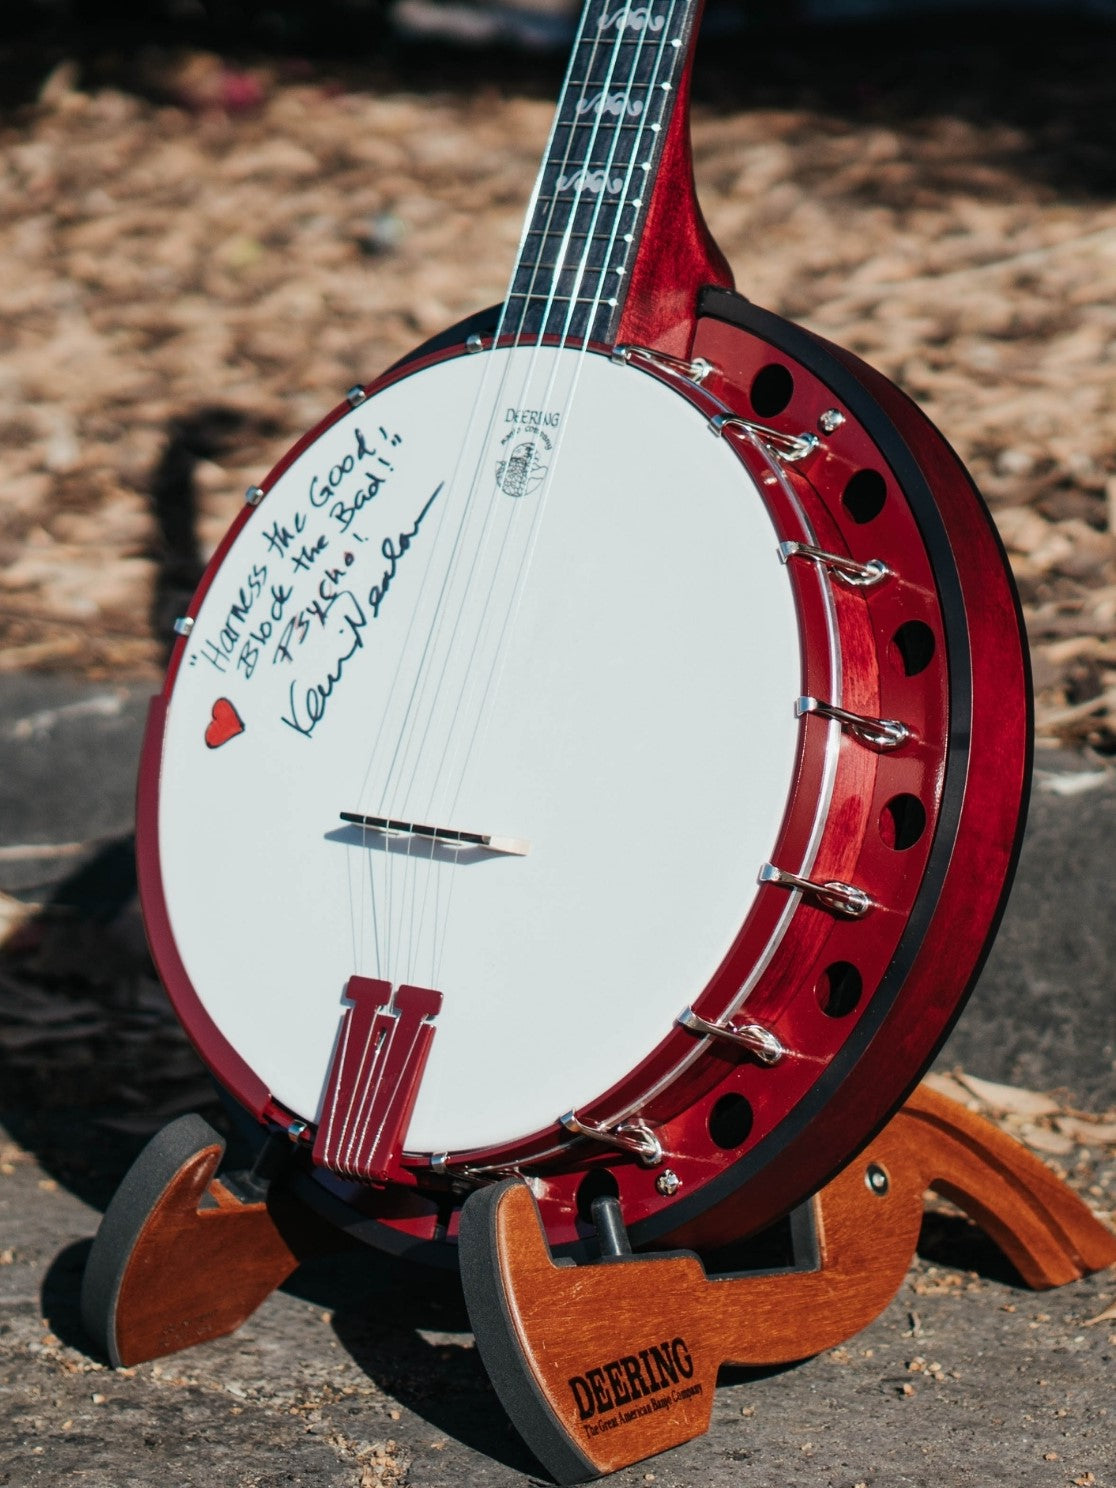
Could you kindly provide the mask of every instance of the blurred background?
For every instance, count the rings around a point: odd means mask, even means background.
[[[574,13],[566,0],[113,0],[7,0],[0,44],[0,669],[63,669],[101,677],[156,677],[172,620],[249,485],[355,381],[369,379],[420,340],[502,297],[561,76]],[[694,143],[701,203],[745,295],[855,349],[913,395],[958,448],[991,504],[1016,571],[1033,643],[1040,741],[1116,750],[1116,109],[1116,0],[955,6],[882,0],[711,0],[696,76]]]

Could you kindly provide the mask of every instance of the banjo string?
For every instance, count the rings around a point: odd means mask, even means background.
[[[393,700],[399,696],[404,666],[411,654],[411,639],[432,576],[438,565],[432,561],[423,568],[392,682],[389,687],[358,795],[359,804],[377,807],[381,814],[394,815],[399,813],[387,809],[389,784],[385,783],[373,799],[368,799],[369,782],[381,752],[381,744],[393,713]],[[390,860],[390,840],[376,837],[375,845],[383,848],[384,887],[383,938],[382,946],[379,926],[381,917],[376,910],[375,888],[376,876],[369,866],[366,878],[363,873],[360,903],[368,902],[376,946],[376,971],[389,980],[392,960],[390,938],[391,920],[390,904],[394,874]],[[492,374],[492,363],[486,362],[479,380],[467,421],[467,428],[472,426],[478,408],[483,405]],[[431,639],[429,633],[414,668],[414,677],[404,710],[404,724],[414,704]],[[451,541],[451,553],[459,548],[465,525],[471,513],[467,501],[458,520],[458,528]],[[447,484],[450,489],[455,488],[468,446],[463,442]],[[442,506],[434,533],[435,546],[441,541],[447,518],[448,507]],[[362,864],[369,865],[369,828],[362,828]],[[440,593],[435,602],[435,613],[442,606],[451,573],[447,567]],[[397,738],[395,752],[382,774],[386,783],[390,779],[400,742]],[[363,911],[359,916],[363,924]]]
[[[473,720],[460,769],[455,769],[463,741],[460,729],[448,735],[440,773],[457,781],[447,819],[452,819],[467,773],[469,764],[477,749],[482,746],[492,717],[489,701],[498,691],[507,657],[506,640],[525,591],[525,581],[541,531],[541,525],[549,490],[555,479],[561,443],[560,435],[552,456],[549,479],[529,530],[526,547],[481,691],[480,706],[470,708],[469,715]],[[575,345],[572,323],[577,310],[577,295],[584,280],[595,245],[600,241],[605,245],[596,294],[589,312],[583,341],[578,349],[581,353],[569,391],[567,406],[573,406],[595,316],[601,305],[607,301],[604,291],[607,266],[622,225],[619,213],[614,216],[611,233],[607,239],[598,239],[598,223],[605,204],[603,193],[597,195],[580,262],[576,267],[572,289],[564,297],[557,294],[558,279],[554,278],[536,347],[541,347],[552,307],[557,299],[564,298],[567,302],[565,324],[559,335],[560,345]],[[646,86],[651,97],[658,82],[659,65],[653,65],[650,79],[640,79],[639,73],[649,37],[645,32],[633,48],[631,71],[624,81],[621,95],[621,119],[629,116],[632,93],[635,86]],[[611,132],[608,156],[602,167],[604,178],[611,180],[621,139],[620,131],[616,130]],[[631,180],[636,171],[643,167],[634,148],[622,184],[621,203],[631,200]],[[609,73],[597,96],[598,105],[613,98],[612,90],[619,48],[614,46]],[[570,263],[569,247],[574,218],[571,212],[559,253],[557,272],[565,272]],[[482,668],[473,666],[471,656],[462,697],[477,690]],[[592,142],[599,136],[605,108],[599,106],[592,132]],[[426,899],[429,891],[428,883],[417,930],[420,940],[425,920]],[[558,372],[558,364],[555,358],[547,391],[551,391]],[[447,770],[444,762],[452,738],[454,754]],[[433,981],[437,984],[440,953],[436,959]],[[667,54],[665,48],[658,46],[658,64]],[[451,874],[448,893],[451,897],[456,875]],[[448,909],[447,898],[447,910],[441,918],[443,931]],[[657,119],[649,132],[656,133]],[[672,5],[667,18],[674,19]],[[477,648],[478,636],[474,642],[474,655]]]
[[[432,649],[436,647],[452,606],[444,603],[454,581],[460,577],[463,564],[467,564],[464,580],[466,591],[474,581],[478,566],[482,563],[492,537],[491,519],[499,506],[495,494],[490,497],[484,515],[480,533],[476,538],[471,563],[464,556],[465,545],[461,540],[465,527],[465,516],[473,507],[482,478],[484,453],[491,444],[491,435],[498,411],[504,401],[504,394],[513,375],[507,366],[501,384],[493,400],[489,426],[480,445],[481,453],[478,457],[466,499],[466,507],[451,556],[450,567],[444,580],[435,614],[422,656],[413,694],[388,772],[387,793],[396,786],[408,753],[414,751],[414,761],[404,799],[409,800],[420,766],[428,733],[435,719],[439,702],[443,695],[443,681],[454,655],[455,633],[446,647],[431,697],[427,701],[423,696],[432,675],[431,670],[422,665]],[[512,525],[510,509],[504,524],[504,533],[483,605],[479,629],[474,634],[472,654],[475,655],[481,634],[490,626],[491,595],[497,581]],[[527,344],[525,330],[531,295],[541,267],[536,263],[530,288],[524,299],[524,307],[518,323],[510,333],[516,346]],[[421,847],[417,852],[412,838],[407,847],[407,867],[411,870],[405,880],[403,899],[408,897],[406,883],[414,878],[416,859],[431,861],[432,876],[441,877],[441,873]],[[549,295],[545,305],[539,333],[534,346],[536,352],[542,347],[557,292],[557,275],[551,278]],[[585,99],[588,80],[592,75],[597,53],[603,43],[598,27],[598,35],[593,38],[591,55],[581,83],[581,99]],[[550,204],[546,223],[542,231],[543,243],[549,238],[559,198],[555,191]],[[520,402],[535,374],[535,360],[534,356],[520,378]],[[556,180],[568,171],[574,136],[572,128],[562,160],[559,164]],[[620,46],[612,46],[606,83],[610,87],[620,52]],[[511,295],[511,286],[502,308],[497,339],[504,335]],[[602,118],[599,114],[592,125],[590,148],[599,134]],[[574,49],[570,65],[571,71],[578,61],[586,61],[579,45]],[[467,697],[467,691],[459,693],[453,716],[458,717]],[[435,789],[444,779],[444,750],[443,760],[435,774]],[[533,208],[527,214],[523,237],[524,242],[532,225]],[[562,244],[562,256],[566,251],[574,214],[571,211],[569,228]],[[533,202],[537,200],[545,173],[545,169],[539,173]],[[406,908],[405,901],[399,908],[400,939]],[[425,701],[425,726],[420,722]],[[447,731],[447,739],[455,733],[451,726]],[[438,916],[443,922],[448,909],[448,908]],[[582,18],[583,34],[588,16]],[[559,110],[552,132],[558,127]],[[594,217],[594,226],[600,207],[599,202]],[[395,928],[393,923],[391,940],[395,940]],[[438,815],[431,804],[430,811],[433,816]],[[548,149],[544,162],[551,157]],[[420,910],[420,926],[424,914]],[[412,750],[417,740],[418,749]],[[389,919],[395,920],[388,910]],[[540,513],[536,510],[536,521]]]
[[[379,809],[383,815],[404,814],[404,810],[389,810],[397,769],[401,769],[400,752],[413,741],[416,718],[421,710],[431,673],[426,663],[432,647],[437,646],[445,616],[451,611],[447,599],[460,568],[467,524],[472,516],[479,486],[481,456],[478,456],[450,550],[450,560],[446,565],[426,639],[414,669],[414,677],[394,750],[385,770],[379,772],[382,780]],[[509,375],[506,366],[501,381],[491,401],[487,426],[480,441],[482,451],[490,446],[497,416]],[[397,678],[409,651],[410,634],[420,608],[427,577],[438,566],[432,561],[426,568],[397,669]],[[393,919],[391,908],[392,886],[395,877],[389,852],[385,852],[385,913],[389,935]],[[379,751],[379,741],[391,709],[386,707],[382,715],[380,732],[371,752],[361,791],[363,797]],[[497,345],[505,334],[511,287],[501,306],[493,344]],[[525,243],[542,183],[540,171],[525,221],[520,247]],[[487,388],[494,360],[487,358],[473,406],[474,414]],[[468,444],[466,439],[460,448],[449,489],[456,489]],[[393,970],[390,943],[385,957],[389,972]],[[436,697],[429,707],[427,728],[434,713]],[[486,510],[481,535],[483,541],[490,510]],[[413,839],[407,847],[408,867],[412,857]],[[518,342],[521,338],[522,320],[513,335]],[[444,658],[439,683],[450,658]],[[572,70],[577,52],[576,47],[569,63]],[[469,577],[475,569],[477,558],[475,554]],[[471,428],[474,420],[471,416],[466,428]],[[551,132],[551,139],[557,126],[557,118]],[[394,803],[405,809],[405,802]],[[389,697],[396,691],[394,682]],[[490,500],[489,509],[496,503]]]
[[[466,590],[471,584],[478,564],[484,555],[484,547],[489,535],[489,521],[498,504],[493,496],[484,512],[484,523],[477,548],[465,577]],[[513,375],[505,362],[505,370],[494,400],[488,428],[481,442],[482,450],[489,445],[498,409],[503,404],[508,386]],[[445,622],[448,609],[440,604],[423,656],[424,661],[432,642],[436,644],[440,634],[440,628]],[[428,729],[450,658],[448,653],[443,661],[435,686],[435,695],[429,702],[426,728]],[[471,504],[480,486],[482,473],[483,454],[477,458],[466,500]],[[525,345],[524,330],[528,307],[525,306],[518,325],[509,333],[515,346]],[[460,565],[465,561],[461,556],[462,544],[458,538],[452,557],[458,568],[449,570],[444,588],[459,575]],[[496,336],[497,341],[505,334],[509,303],[513,296],[509,284],[509,291],[501,310],[501,320]],[[411,724],[411,730],[405,741],[401,736],[400,745],[406,744],[408,750],[413,744],[418,723],[409,712],[407,723]],[[532,360],[520,380],[521,396],[529,384],[534,373],[534,364]],[[549,234],[557,202],[556,198],[551,202],[547,224],[542,232]],[[572,140],[567,143],[566,153],[559,166],[559,175],[569,167],[569,152]],[[547,305],[543,323],[544,330],[553,300],[553,288]],[[536,201],[541,187],[543,173],[541,171],[532,201]],[[429,680],[430,673],[424,669],[422,679],[424,687]],[[531,214],[530,210],[522,241],[526,240]],[[420,754],[427,734],[424,730],[419,750]],[[414,783],[414,771],[408,786],[408,793]],[[398,756],[393,756],[392,767],[394,772]],[[541,334],[535,348],[542,345]],[[539,268],[537,264],[534,272],[537,279]],[[552,138],[557,125],[557,121],[551,132]],[[575,58],[571,58],[571,69]],[[419,702],[426,701],[420,697]]]
[[[452,793],[446,820],[453,820],[471,761],[482,744],[492,721],[492,700],[498,692],[508,654],[507,641],[523,598],[550,491],[555,481],[564,436],[559,434],[551,455],[549,475],[534,512],[515,579],[501,620],[498,615],[491,625],[500,627],[487,669],[475,663],[482,632],[475,633],[456,710],[472,720],[467,739],[460,728],[447,733],[438,772],[439,779],[447,779]],[[553,270],[547,303],[534,349],[541,349],[555,303],[566,299],[565,323],[557,337],[561,346],[576,346],[573,324],[578,298],[595,246],[605,245],[596,293],[591,303],[566,404],[572,410],[595,318],[602,303],[607,303],[605,273],[622,224],[617,212],[608,238],[599,238],[598,226],[604,207],[604,193],[597,194],[579,261],[573,269],[573,282],[565,295],[558,295],[559,275],[572,268],[570,248],[577,204],[569,214]],[[634,45],[629,75],[621,82],[621,118],[628,118],[633,88],[645,85],[639,74],[647,42],[646,34]],[[438,985],[441,950],[456,875],[451,872],[445,909],[435,915],[433,984]],[[593,87],[601,104],[611,97],[621,48],[613,46],[607,78]],[[614,129],[610,136],[608,155],[602,167],[605,179],[612,179],[622,135]],[[487,616],[511,526],[509,518],[484,607]],[[640,166],[634,148],[622,185],[621,203],[629,201],[631,178]],[[428,878],[419,915],[416,939],[421,945],[430,887]],[[547,404],[560,370],[558,358],[553,358],[543,404]],[[601,106],[592,125],[589,152],[601,132],[605,109]],[[534,372],[534,357],[524,383],[529,384]],[[542,267],[536,262],[531,288]],[[657,79],[657,68],[653,68],[649,89]],[[582,81],[582,100],[586,97],[587,78]],[[479,704],[469,701],[480,688]]]
[[[367,758],[367,765],[358,792],[358,805],[383,807],[381,799],[368,800],[368,786],[392,712],[392,700],[399,695],[404,664],[410,654],[410,642],[431,575],[436,569],[432,562],[422,569],[416,601],[411,611],[392,681],[388,688],[385,703],[380,712],[378,728]],[[368,903],[376,953],[376,971],[381,976],[388,977],[391,960],[389,937],[391,914],[385,907],[382,944],[380,930],[380,916],[376,909],[376,876],[370,866],[370,832],[363,826],[361,833],[362,886],[358,904]],[[390,840],[374,837],[376,847],[383,846],[385,867],[383,892],[385,905],[390,902],[393,875],[387,860]],[[477,386],[469,416],[470,425],[477,407],[482,403],[490,376],[490,368],[486,365]],[[435,545],[440,541],[446,520],[446,507],[439,512],[434,534]],[[458,452],[456,465],[450,476],[450,484],[455,483],[466,452],[463,446]],[[363,966],[363,924],[365,917],[362,909],[357,917],[361,922],[362,954],[357,966]]]
[[[531,526],[516,585],[504,615],[496,647],[484,681],[479,706],[469,710],[474,723],[458,770],[456,757],[449,762],[449,774],[457,781],[448,815],[452,820],[473,756],[482,748],[492,717],[491,700],[498,694],[508,655],[508,639],[525,592],[526,580],[541,533],[543,516],[556,473],[562,442],[561,435],[556,443],[549,476]],[[602,240],[604,248],[597,293],[587,319],[587,325],[567,404],[572,409],[588,349],[592,324],[601,303],[606,301],[605,274],[623,224],[617,211],[608,237]],[[576,310],[576,295],[584,280],[597,238],[597,226],[604,206],[603,193],[597,197],[566,312],[566,322],[560,336],[562,346],[572,344],[572,323]],[[634,88],[646,84],[638,77],[647,39],[645,32],[633,49],[630,73],[623,83],[621,119],[626,117]],[[623,180],[621,201],[630,201],[632,179],[641,168],[640,151],[634,147]],[[608,158],[603,167],[606,178],[611,178],[621,139],[619,130],[612,132]],[[667,51],[660,46],[646,86],[652,98]],[[478,674],[470,665],[465,674],[470,688],[478,687]],[[560,255],[564,271],[569,239],[569,225]],[[601,92],[602,101],[611,95],[612,76]],[[559,371],[555,358],[548,392]],[[456,753],[460,753],[463,740],[456,736]],[[673,19],[674,5],[669,6],[668,21]],[[454,879],[451,874],[449,891],[452,896]]]
[[[446,732],[446,742],[434,778],[434,787],[452,791],[452,804],[457,802],[479,737],[482,741],[489,723],[488,703],[503,673],[507,652],[506,640],[519,605],[537,542],[548,491],[554,480],[562,440],[559,435],[551,463],[550,474],[536,507],[501,623],[492,617],[492,599],[512,531],[511,512],[507,517],[477,629],[472,634],[472,646],[452,717],[455,721],[467,709],[476,692],[483,667],[474,663],[482,642],[498,627],[496,642],[481,693],[481,712],[476,716],[466,742],[462,730],[451,725]],[[385,781],[385,795],[394,788],[416,741],[418,745],[407,791],[414,787],[427,738],[443,696],[443,681],[458,643],[457,634],[451,635],[431,698],[423,698],[431,673],[422,665],[433,647],[435,651],[451,607],[444,602],[466,563],[465,588],[471,585],[493,539],[492,514],[497,505],[495,495],[491,496],[478,533],[474,538],[472,560],[467,559],[467,525],[482,478],[481,458],[490,441],[488,434],[481,442],[482,453],[474,470],[434,617],[421,655],[416,680]],[[417,849],[413,838],[407,842],[402,883],[395,889],[392,859],[398,856],[389,840],[384,856],[385,868],[386,956],[390,961],[395,944],[404,942],[404,924],[409,918],[407,961],[411,972],[417,944],[421,943],[431,879],[441,880],[442,864],[435,861],[434,849]],[[565,323],[558,340],[564,347],[578,344],[571,330],[577,309],[577,293],[584,282],[597,238],[597,228],[605,200],[605,189],[596,194],[590,225],[568,298]],[[537,353],[543,346],[558,292],[561,275],[567,272],[571,261],[570,245],[579,201],[575,199],[569,210],[534,348]],[[621,22],[611,46],[609,65],[604,81],[594,83],[594,91],[600,89],[599,106],[591,126],[587,157],[600,135],[625,40],[625,28]],[[582,361],[587,351],[593,319],[605,298],[605,273],[622,224],[618,210],[606,245],[604,259],[579,350]],[[630,75],[622,83],[621,125],[629,116],[632,95],[651,34],[645,27],[633,46]],[[525,330],[532,294],[543,265],[536,261],[518,325],[512,333],[516,345],[530,344]],[[442,928],[435,941],[442,941],[455,877],[452,873],[443,905],[440,881],[436,893],[436,924]],[[579,102],[585,101],[596,55],[603,41],[598,27],[589,64],[584,69]],[[612,132],[608,159],[603,168],[606,183],[611,177],[622,135],[620,127]],[[569,168],[576,115],[564,114],[572,122],[564,156],[555,179],[555,187]],[[551,231],[559,197],[555,189],[541,237],[544,248]],[[429,862],[421,904],[416,903],[418,888],[415,880],[419,861]],[[489,419],[490,432],[511,374],[506,370]],[[633,149],[621,200],[627,203],[632,176],[639,166]],[[522,388],[525,393],[536,372],[534,356],[523,375]],[[561,360],[554,357],[544,398],[551,393]],[[582,370],[578,361],[566,407],[572,405]],[[508,313],[508,300],[503,305],[497,337],[502,336]],[[579,43],[571,59],[571,68],[585,57]],[[435,967],[432,980],[436,986],[440,950],[434,950]],[[528,212],[524,236],[531,230],[533,212]],[[673,21],[675,5],[668,6],[667,21]],[[398,901],[398,930],[392,901]],[[646,110],[640,128],[647,124],[650,110]],[[455,767],[465,745],[460,771]],[[425,727],[420,725],[425,700]],[[660,61],[666,48],[659,43]],[[657,81],[657,68],[653,70],[652,81]],[[447,760],[452,743],[453,755]]]

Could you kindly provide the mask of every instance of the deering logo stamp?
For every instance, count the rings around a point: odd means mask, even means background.
[[[695,1372],[692,1357],[683,1337],[678,1337],[605,1362],[569,1379],[568,1383],[584,1430],[590,1437],[662,1410],[704,1392],[702,1383],[687,1384]]]
[[[561,411],[507,407],[504,421],[509,430],[500,441],[505,457],[498,461],[495,472],[496,483],[507,496],[518,497],[533,494],[541,485],[547,474],[549,457],[555,445],[548,430],[557,431],[562,417]]]

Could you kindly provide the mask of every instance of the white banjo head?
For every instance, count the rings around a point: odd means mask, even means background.
[[[206,580],[170,691],[158,788],[158,869],[169,925],[186,980],[211,1023],[286,1112],[318,1123],[351,976],[438,989],[444,998],[404,1141],[407,1153],[477,1152],[549,1132],[563,1113],[596,1101],[650,1056],[723,962],[757,893],[757,870],[771,855],[793,784],[802,657],[793,594],[758,483],[691,401],[661,380],[567,348],[517,348],[450,357],[391,381],[300,450],[233,536]],[[400,824],[392,833],[342,815]]]

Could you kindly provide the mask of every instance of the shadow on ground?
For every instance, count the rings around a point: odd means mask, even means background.
[[[143,1143],[161,1126],[186,1110],[196,1110],[219,1127],[224,1123],[220,1098],[176,1019],[148,957],[138,916],[133,839],[129,836],[102,843],[52,890],[46,902],[8,933],[0,947],[0,1118],[15,1141],[34,1154],[46,1171],[87,1203],[102,1210]]]

